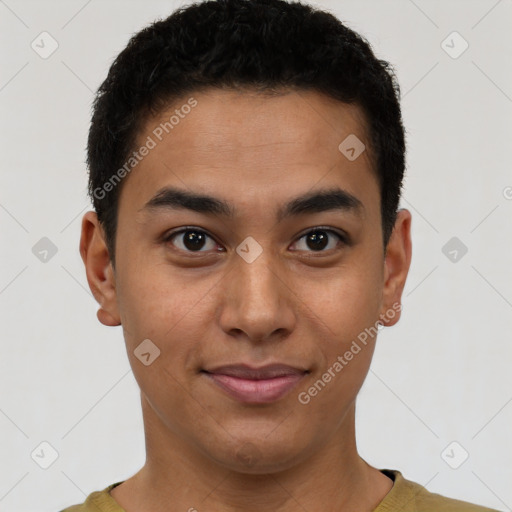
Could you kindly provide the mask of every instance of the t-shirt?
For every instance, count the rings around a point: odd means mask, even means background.
[[[399,470],[381,469],[380,471],[393,480],[395,484],[373,512],[500,512],[496,510],[446,497],[430,492],[419,484],[404,478]],[[112,489],[123,482],[117,482],[100,491],[93,492],[88,496],[83,504],[74,505],[59,512],[125,512],[108,492]]]

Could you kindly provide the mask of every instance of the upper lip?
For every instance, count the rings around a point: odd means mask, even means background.
[[[306,373],[307,370],[283,364],[272,364],[256,368],[246,364],[231,364],[217,367],[204,371],[211,374],[220,374],[238,378],[258,380],[268,379],[291,375],[300,375]]]

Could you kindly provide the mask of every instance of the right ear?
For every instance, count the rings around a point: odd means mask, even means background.
[[[107,326],[116,326],[121,325],[117,301],[114,272],[109,252],[107,246],[104,231],[94,211],[88,211],[84,216],[82,220],[80,247],[80,253],[85,266],[88,283],[92,293],[100,307],[97,313],[98,320],[103,324]]]

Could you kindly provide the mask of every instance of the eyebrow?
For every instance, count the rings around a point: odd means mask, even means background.
[[[341,211],[354,214],[358,216],[362,216],[364,208],[363,204],[357,197],[343,189],[337,187],[312,191],[292,199],[277,210],[277,220],[281,221],[292,216],[330,211]],[[199,213],[234,218],[236,210],[231,203],[209,195],[199,194],[173,187],[164,187],[143,206],[142,210],[152,211],[165,210],[187,209]]]

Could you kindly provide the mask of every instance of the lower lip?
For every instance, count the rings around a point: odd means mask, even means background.
[[[304,376],[304,374],[294,374],[268,379],[256,380],[245,379],[219,374],[204,373],[209,378],[229,395],[239,401],[246,403],[270,403],[278,400],[291,391]]]

